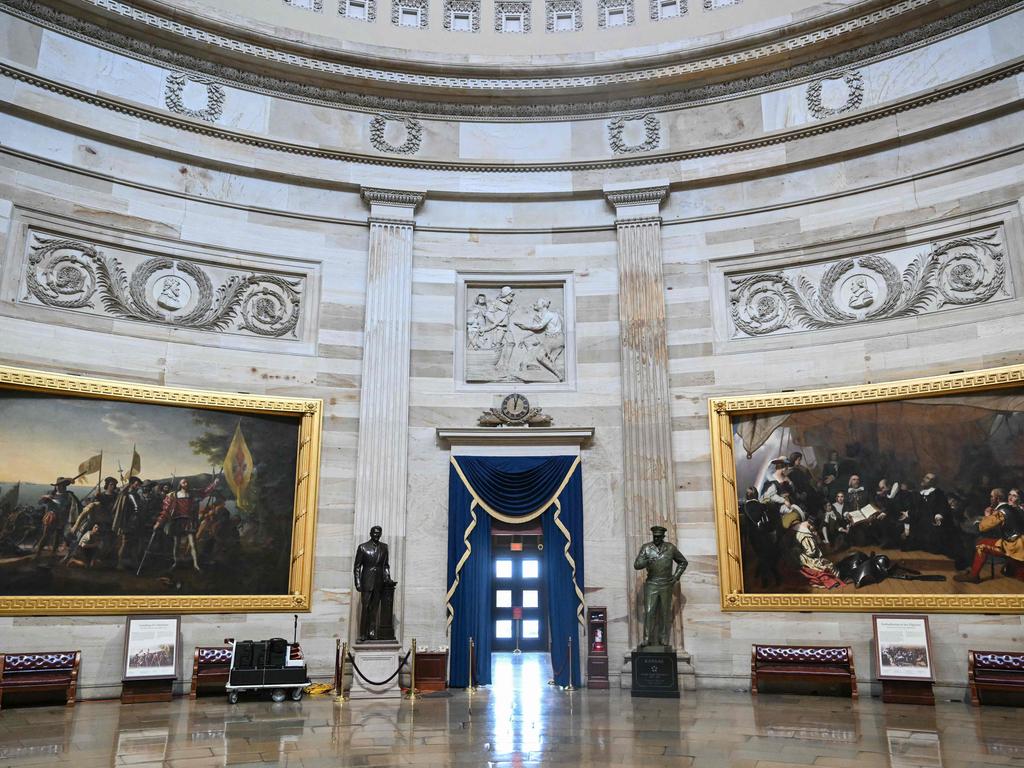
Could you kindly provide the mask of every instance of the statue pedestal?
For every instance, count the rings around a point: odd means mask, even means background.
[[[401,699],[401,692],[398,675],[393,675],[401,659],[400,646],[397,641],[372,642],[355,644],[351,652],[355,662],[352,672],[352,682],[350,690],[350,699]],[[374,684],[382,681],[381,685]]]
[[[631,695],[637,697],[655,697],[678,698],[681,691],[692,691],[696,689],[696,678],[690,654],[683,649],[677,651],[671,647],[661,646],[641,647],[625,657],[620,677],[620,689],[631,689]]]

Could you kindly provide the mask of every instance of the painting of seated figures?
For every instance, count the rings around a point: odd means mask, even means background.
[[[717,502],[727,514],[718,534],[735,537],[740,555],[736,574],[725,574],[732,588],[724,601],[743,602],[739,595],[809,595],[819,603],[848,609],[897,596],[925,596],[939,609],[966,606],[962,598],[976,598],[978,610],[1007,607],[1024,591],[1024,385],[990,387],[969,385],[985,378],[984,372],[908,383],[748,398],[779,407],[741,412],[743,397],[712,402],[712,422],[727,417],[732,449]],[[945,378],[968,385],[963,387],[929,385]],[[725,500],[721,489],[735,487],[735,498]],[[892,398],[878,397],[890,389]]]

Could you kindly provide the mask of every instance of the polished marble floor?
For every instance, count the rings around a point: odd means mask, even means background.
[[[221,765],[350,766],[476,766],[510,768],[530,766],[718,766],[792,768],[798,766],[873,767],[1024,765],[1024,709],[997,707],[978,709],[949,701],[932,708],[884,704],[876,698],[859,700],[776,695],[753,698],[747,692],[701,691],[678,700],[633,699],[620,690],[564,692],[546,685],[548,670],[542,656],[498,658],[492,688],[406,702],[347,702],[339,706],[330,698],[281,703],[247,700],[233,706],[220,697],[127,706],[114,702],[83,702],[71,709],[44,706],[0,711],[0,767],[27,765],[86,767],[99,766],[158,765],[187,768]]]

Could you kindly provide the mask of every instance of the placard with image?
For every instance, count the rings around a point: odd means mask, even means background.
[[[170,678],[176,678],[180,640],[179,633],[180,617],[128,617],[126,625],[124,664],[124,680]]]
[[[876,654],[879,679],[906,680],[920,680],[925,681],[933,679],[930,642],[927,616],[907,615],[883,616],[875,615],[873,619]]]

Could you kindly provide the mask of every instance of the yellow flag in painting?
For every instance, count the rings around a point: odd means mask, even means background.
[[[100,453],[91,457],[80,464],[78,468],[79,480],[82,482],[86,482],[84,475],[95,473],[100,471],[102,466],[102,453]]]
[[[246,505],[246,496],[253,472],[253,459],[245,440],[239,422],[225,457],[223,469],[226,481],[235,496],[237,508],[244,509]]]
[[[133,449],[131,465],[129,472],[129,477],[139,475],[141,471],[141,458],[134,445]]]

